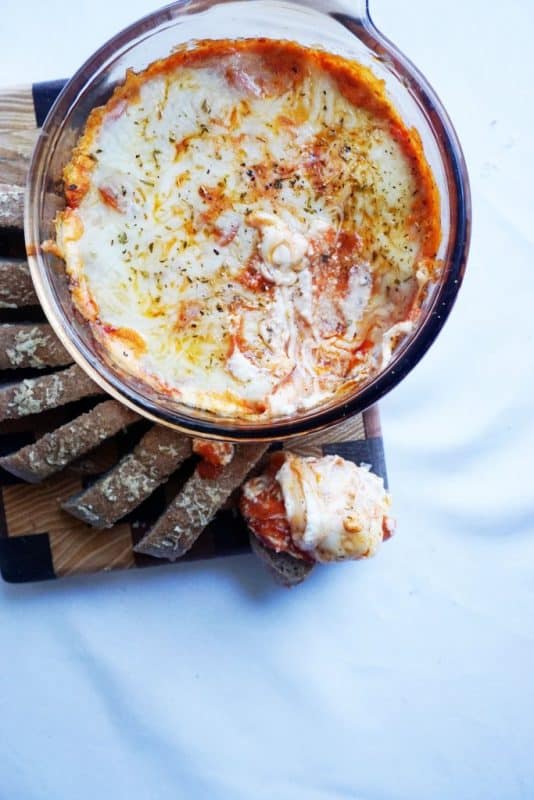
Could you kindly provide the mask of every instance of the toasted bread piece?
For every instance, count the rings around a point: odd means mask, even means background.
[[[18,186],[4,183],[0,183],[0,229],[5,228],[23,229],[24,213],[24,199],[25,191],[24,186]]]
[[[237,489],[267,449],[267,444],[237,445],[233,460],[222,469],[215,479],[201,477],[198,467],[179,493],[145,536],[134,549],[138,552],[157,557],[173,560],[181,557],[189,550],[205,528],[233,491]]]
[[[17,419],[32,414],[40,413],[51,408],[55,408],[88,396],[103,394],[102,390],[75,364],[67,369],[40,377],[24,380],[19,383],[0,388],[0,421],[8,419]]]
[[[23,260],[13,259],[0,259],[0,308],[16,308],[28,306],[38,305],[38,300],[35,293],[27,262]]]
[[[69,463],[91,451],[103,441],[117,433],[120,429],[140,419],[137,414],[114,400],[107,400],[97,405],[93,409],[40,438],[36,442],[0,459],[0,466],[19,478],[31,483],[37,483],[66,467]]]
[[[139,505],[148,497],[167,479],[191,453],[191,440],[186,436],[159,425],[154,425],[142,438],[132,452],[128,454],[105,475],[84,491],[67,499],[62,506],[67,512],[94,527],[101,528],[108,528]]]
[[[281,552],[277,552],[268,548],[264,545],[252,534],[250,534],[250,542],[252,551],[266,566],[269,572],[277,583],[285,587],[290,588],[303,582],[314,568],[315,564],[298,559],[287,553]]]
[[[71,364],[73,360],[61,344],[50,325],[43,323],[36,324],[6,324],[0,325],[0,369],[21,368],[34,368],[59,367]]]

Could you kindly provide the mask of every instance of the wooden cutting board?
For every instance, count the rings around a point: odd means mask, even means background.
[[[60,501],[88,486],[133,448],[147,427],[142,421],[120,433],[57,475],[37,485],[26,484],[0,469],[0,572],[5,581],[24,582],[56,578],[67,575],[143,567],[167,562],[134,553],[133,548],[175,495],[193,463],[189,461],[132,513],[109,530],[97,531],[61,510]],[[40,126],[65,81],[54,81],[0,91],[0,265],[13,270],[26,262],[23,233],[24,187],[32,150]],[[386,473],[378,410],[376,406],[321,434],[313,434],[299,441],[292,449],[309,454],[339,454],[358,463],[364,462],[386,480]],[[246,552],[250,550],[245,526],[231,498],[183,560],[200,559]],[[86,399],[42,414],[0,423],[0,456],[16,450],[94,406],[95,400]],[[8,307],[3,303],[0,286],[0,324],[44,321],[43,312],[29,293],[31,305]],[[0,386],[41,374],[37,369],[0,370]]]

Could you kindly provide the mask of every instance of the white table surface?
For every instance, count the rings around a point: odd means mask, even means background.
[[[0,585],[0,799],[5,800],[178,800],[333,800],[341,797],[374,800],[511,800],[534,797],[534,257],[534,141],[533,64],[534,5],[531,0],[511,0],[501,6],[477,0],[452,5],[429,0],[372,0],[375,21],[428,76],[450,112],[464,146],[473,188],[474,232],[466,281],[456,306],[439,340],[415,371],[381,404],[387,457],[400,534],[372,562],[323,568],[306,584],[291,593],[275,588],[252,557],[24,586]],[[155,6],[149,0],[1,1],[0,85],[68,76],[102,41]]]

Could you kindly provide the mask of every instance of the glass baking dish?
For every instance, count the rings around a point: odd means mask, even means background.
[[[54,330],[75,361],[108,393],[150,419],[194,435],[230,440],[252,441],[281,439],[324,428],[372,405],[401,381],[425,353],[441,329],[457,295],[464,272],[470,237],[470,203],[468,177],[459,142],[444,108],[422,74],[374,27],[366,1],[346,3],[342,0],[314,0],[291,2],[280,0],[181,0],[157,11],[131,25],[100,48],[69,81],[54,104],[42,128],[30,167],[26,196],[25,231],[29,262],[38,297]],[[106,102],[116,85],[122,81],[128,68],[141,71],[156,59],[168,55],[175,46],[197,39],[255,37],[293,40],[305,45],[319,47],[363,63],[385,82],[388,93],[407,125],[417,128],[440,192],[442,240],[438,257],[444,262],[440,278],[428,291],[416,329],[400,345],[387,367],[364,385],[321,406],[287,418],[256,423],[226,418],[179,404],[112,368],[100,357],[88,327],[73,308],[63,261],[41,249],[40,243],[54,236],[53,219],[64,203],[61,173],[91,109]]]

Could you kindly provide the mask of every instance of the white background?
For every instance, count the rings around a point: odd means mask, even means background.
[[[390,477],[400,534],[371,562],[320,569],[308,583],[290,593],[273,587],[252,557],[24,586],[0,585],[0,800],[138,800],[333,800],[341,797],[374,800],[511,800],[534,797],[534,247],[534,121],[533,72],[534,5],[531,1],[439,3],[435,0],[371,0],[375,21],[427,75],[451,113],[464,147],[472,181],[474,222],[471,256],[463,290],[443,334],[416,370],[381,405]],[[155,6],[147,0],[1,1],[0,85],[66,77],[109,36]]]

